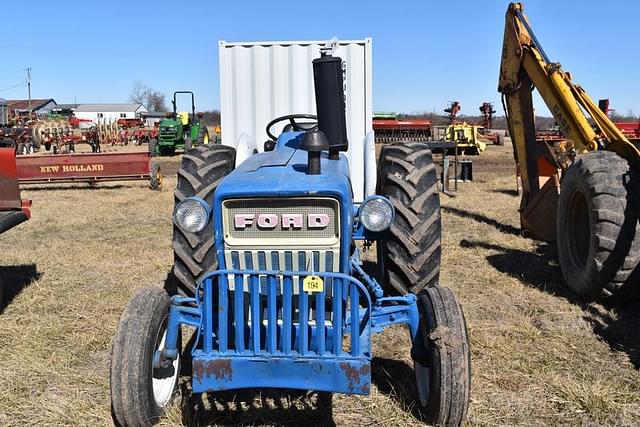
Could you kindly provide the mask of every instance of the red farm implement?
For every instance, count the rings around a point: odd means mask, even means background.
[[[149,180],[151,189],[160,190],[162,183],[162,177],[159,163],[151,160],[148,152],[133,152],[129,153],[93,153],[25,156],[21,156],[16,159],[17,169],[17,176],[20,183],[29,184],[71,183],[82,182],[93,184],[101,182],[122,181]]]
[[[421,141],[428,141],[431,136],[431,121],[427,120],[399,120],[395,114],[388,114],[376,114],[373,118],[373,127],[375,134],[376,143],[387,143],[406,140]]]
[[[32,202],[20,198],[20,193],[17,175],[15,153],[14,149],[10,148],[0,148],[0,234],[29,219],[31,216],[30,207]]]
[[[615,122],[615,124],[623,133],[627,138],[633,142],[640,142],[640,120],[634,122]]]

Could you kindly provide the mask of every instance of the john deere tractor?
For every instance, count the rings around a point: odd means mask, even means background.
[[[196,116],[195,111],[195,101],[193,92],[189,91],[176,91],[173,95],[172,105],[173,109],[171,116],[165,119],[160,122],[158,135],[157,139],[150,140],[149,145],[149,149],[151,156],[155,156],[159,155],[164,156],[174,154],[176,150],[188,150],[197,146],[209,144],[209,134],[206,126],[201,120],[201,115]],[[186,112],[177,112],[177,107],[176,96],[179,94],[191,94],[191,116]]]

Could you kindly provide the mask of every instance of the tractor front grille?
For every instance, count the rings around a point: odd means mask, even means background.
[[[226,244],[234,246],[249,246],[253,247],[274,246],[298,247],[303,246],[333,246],[339,242],[340,226],[339,204],[337,200],[330,198],[295,197],[288,198],[233,199],[225,200],[222,207],[224,234]],[[267,215],[277,220],[273,227],[260,227],[259,222],[260,215]],[[310,226],[310,218],[320,215],[327,219],[328,223],[321,227]],[[301,222],[298,226],[286,226],[286,217],[297,216]],[[238,215],[243,216],[246,220],[240,228],[235,220]]]
[[[339,250],[331,249],[323,250],[300,250],[296,251],[286,250],[225,250],[225,261],[227,268],[238,270],[259,270],[296,272],[301,271],[324,272],[340,272]],[[292,278],[294,286],[294,294],[297,294],[299,287],[299,277]],[[267,288],[266,278],[261,277],[259,281],[263,291]],[[248,282],[244,281],[245,290],[248,290]],[[280,286],[277,293],[282,294]],[[234,284],[233,280],[230,285],[232,289]],[[332,291],[329,289],[329,297]]]
[[[234,199],[224,201],[222,210],[225,245],[225,262],[227,269],[246,270],[336,272],[340,272],[340,227],[339,202],[334,198],[313,198],[297,197],[287,198]],[[310,227],[306,220],[310,215],[323,215],[328,221],[325,227]],[[259,227],[258,220],[260,214],[267,214],[277,219],[277,224],[267,228]],[[296,215],[300,218],[304,218],[301,225],[294,227],[286,227],[283,219],[288,215]],[[234,217],[238,214],[252,218],[243,223],[243,227],[237,227]],[[294,292],[298,291],[298,278],[294,277]],[[261,278],[261,285],[265,286],[265,279]]]
[[[303,292],[303,279],[309,272],[277,274],[273,272],[256,270],[251,271],[228,269],[215,271],[203,283],[203,306],[206,311],[213,313],[212,320],[206,317],[201,331],[204,339],[203,349],[206,354],[232,352],[236,355],[244,354],[255,355],[265,352],[272,355],[288,355],[295,353],[299,355],[332,357],[341,356],[346,352],[354,357],[369,356],[368,339],[370,332],[370,318],[371,302],[365,287],[356,279],[340,273],[317,273],[324,280],[324,290],[316,293]],[[345,334],[351,336],[350,342],[344,343]],[[266,286],[259,285],[262,279],[266,280]],[[216,281],[209,279],[213,276],[218,276]],[[239,290],[242,283],[247,289]]]

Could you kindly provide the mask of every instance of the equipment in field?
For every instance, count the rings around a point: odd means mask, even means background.
[[[427,142],[431,137],[431,121],[419,119],[405,119],[399,120],[395,113],[376,113],[373,117],[373,128],[375,132],[375,143],[388,143],[411,140],[417,142]]]
[[[614,122],[615,124],[629,140],[631,142],[635,144],[640,144],[640,119],[634,121],[624,121],[626,122],[618,121]],[[616,111],[609,108],[610,103],[608,99],[600,99],[598,103],[598,107],[608,116],[610,111]]]
[[[25,156],[21,156],[16,159],[17,177],[21,184],[47,184],[83,182],[93,184],[101,182],[120,181],[148,180],[152,190],[160,190],[162,186],[162,175],[159,163],[151,160],[148,152],[132,152],[128,153],[89,153]]]
[[[146,288],[131,299],[120,321],[113,346],[111,368],[111,393],[113,413],[118,425],[150,425],[156,422],[176,391],[181,362],[188,360],[192,368],[191,386],[194,393],[257,387],[289,388],[368,395],[371,387],[371,336],[394,324],[408,325],[417,388],[416,405],[436,425],[461,425],[469,404],[470,378],[469,346],[463,313],[451,290],[438,285],[440,257],[440,210],[435,170],[429,150],[420,142],[384,145],[377,167],[377,190],[360,202],[354,202],[352,183],[357,175],[376,172],[352,169],[346,155],[349,146],[345,106],[343,61],[327,46],[313,62],[316,114],[288,114],[269,121],[265,134],[274,136],[265,143],[263,153],[253,154],[237,165],[235,148],[221,145],[199,146],[185,153],[178,176],[173,224],[174,274],[177,282],[165,289]],[[357,243],[377,244],[381,282],[365,270]],[[196,329],[196,336],[184,349],[180,338],[182,325]],[[351,151],[351,156],[364,156],[365,149]]]
[[[533,32],[520,3],[511,3],[507,11],[498,89],[501,93],[523,188],[520,212],[522,228],[545,240],[556,240],[560,267],[567,285],[583,298],[595,298],[604,291],[611,293],[636,285],[631,275],[640,260],[640,229],[638,215],[640,152],[579,85],[573,83],[570,74],[562,70],[560,63],[551,63]],[[532,87],[536,88],[554,116],[563,139],[537,140],[532,99]]]
[[[504,133],[500,133],[491,131],[493,123],[493,116],[496,112],[494,109],[493,104],[489,102],[482,102],[484,103],[478,108],[482,116],[481,120],[479,124],[478,133],[481,140],[489,142],[495,145],[504,145]]]
[[[11,148],[0,148],[0,234],[27,220],[32,216],[30,211],[31,201],[20,198],[20,191],[17,177],[15,151]]]
[[[163,156],[168,155],[173,155],[176,150],[188,150],[197,146],[209,144],[209,135],[207,127],[201,120],[201,115],[196,115],[195,108],[195,100],[193,92],[189,91],[174,91],[172,103],[173,111],[170,117],[162,120],[159,125],[159,131],[156,138],[151,138],[149,142],[149,151],[152,156],[159,155]],[[191,115],[186,112],[177,112],[177,101],[176,96],[179,94],[189,94],[191,97]]]

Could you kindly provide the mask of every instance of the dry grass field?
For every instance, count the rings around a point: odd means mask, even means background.
[[[472,349],[472,399],[468,425],[640,425],[640,303],[618,301],[584,304],[574,298],[563,285],[553,246],[520,237],[511,147],[491,147],[482,156],[473,158],[475,182],[460,184],[457,197],[442,196],[444,229],[442,283],[457,292],[467,318]],[[111,341],[121,311],[132,294],[145,285],[161,286],[172,264],[171,235],[172,192],[176,179],[169,177],[160,193],[149,191],[143,183],[105,184],[92,189],[84,185],[30,188],[23,195],[33,200],[33,219],[0,236],[0,278],[4,280],[5,298],[0,310],[0,426],[111,425],[108,375]],[[162,425],[370,425],[393,426],[422,424],[412,405],[412,366],[410,362],[408,332],[396,327],[375,338],[372,395],[365,397],[269,390],[233,392],[218,395],[191,396],[185,379],[180,397]],[[165,171],[176,167],[178,159],[164,160]]]

